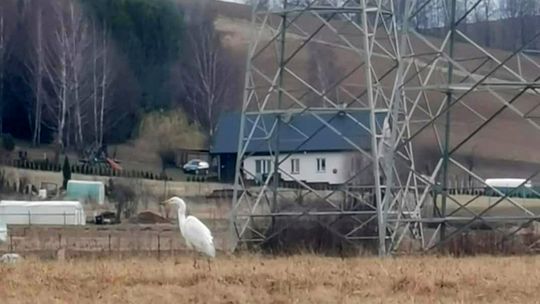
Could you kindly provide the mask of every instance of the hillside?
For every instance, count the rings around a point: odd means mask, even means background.
[[[492,175],[521,176],[530,170],[528,163],[540,163],[540,141],[531,139],[538,139],[537,126],[540,121],[537,117],[538,96],[526,93],[513,103],[514,109],[529,113],[531,117],[528,121],[507,109],[456,153],[458,157],[473,159],[478,172]],[[462,104],[455,107],[452,112],[452,124],[451,141],[454,146],[482,123],[481,117],[489,117],[504,104],[493,94],[485,90],[473,93],[464,98]],[[246,56],[250,33],[249,8],[242,5],[218,2],[214,5],[218,14],[215,23],[217,29],[223,33],[226,45],[237,54],[237,64],[242,66]],[[485,59],[485,55],[469,44],[457,42],[455,54],[464,70],[473,71],[478,77],[497,66],[494,61],[484,65],[479,69],[475,68]],[[335,48],[326,48],[325,57],[331,58],[333,69],[343,75],[352,63],[359,60],[356,54],[346,50]],[[301,78],[308,79],[313,70],[314,58],[308,47],[296,55],[289,65]],[[293,32],[287,41],[287,53],[290,54],[301,42],[302,36],[306,36],[318,26],[319,22],[309,17],[303,17],[298,20],[299,26],[307,33]],[[422,41],[412,35],[411,42],[416,52],[427,54],[417,60],[420,65],[433,61],[436,55],[430,49],[428,42],[437,47],[442,46],[442,41],[430,36],[427,41]],[[522,77],[531,81],[540,74],[540,69],[533,64],[525,64],[514,59],[508,62],[507,67],[520,72]],[[433,155],[436,148],[435,131],[424,132],[416,143],[419,154]],[[277,59],[273,53],[265,52],[258,60],[258,67],[263,67],[270,76],[277,68]],[[434,109],[441,105],[443,94],[433,91],[427,93],[429,98],[421,102],[424,107]],[[309,90],[290,77],[286,78],[284,87],[302,97]],[[325,29],[315,36],[322,41],[344,44],[330,30]],[[489,79],[493,82],[504,80],[516,81],[517,76],[501,69]],[[383,74],[392,61],[381,56],[374,65],[375,73]],[[446,76],[446,68],[438,68],[429,85],[442,85]],[[347,85],[361,87],[363,82],[363,70],[347,79]],[[510,55],[508,51],[496,49],[488,49],[499,61]],[[344,37],[353,32],[347,25],[335,22],[334,25]],[[509,89],[496,91],[499,96],[508,100],[519,91]],[[466,74],[457,69],[456,78],[463,79],[465,84],[474,82],[467,80]],[[443,135],[442,120],[437,122],[439,135]],[[416,119],[423,119],[428,117],[419,113]],[[531,57],[538,64],[540,59]],[[419,83],[413,82],[408,85],[415,86]],[[355,37],[349,36],[353,42]],[[266,40],[262,39],[261,44]]]
[[[65,148],[76,149],[93,142],[124,143],[130,139],[130,144],[120,146],[119,151],[130,151],[145,146],[154,149],[136,156],[151,161],[153,167],[159,166],[158,147],[154,144],[137,142],[138,131],[144,116],[176,109],[187,114],[189,124],[209,135],[213,134],[220,112],[240,109],[242,102],[247,51],[253,29],[250,6],[211,0],[163,0],[155,7],[132,0],[123,2],[123,6],[113,7],[108,1],[56,0],[50,2],[28,1],[18,11],[15,0],[8,0],[4,9],[7,52],[0,70],[5,72],[3,98],[0,102],[3,131],[35,144],[49,144],[59,140]],[[284,88],[292,94],[285,96],[285,106],[299,108],[295,98],[311,106],[321,106],[326,102],[309,90],[310,86],[322,91],[324,86],[347,75],[342,87],[328,93],[331,99],[365,108],[366,98],[357,98],[365,89],[365,68],[361,67],[362,43],[349,23],[335,20],[315,35],[316,42],[296,53],[303,40],[321,25],[321,21],[312,16],[302,16],[296,20],[297,26],[287,35],[286,56],[292,55],[284,81]],[[534,164],[540,163],[540,141],[535,140],[540,124],[537,95],[525,93],[456,153],[456,157],[467,158],[478,171],[489,175],[522,176]],[[446,67],[435,50],[444,46],[441,39],[409,35],[410,51],[422,55],[413,60],[407,59],[409,80],[408,87],[417,87],[429,73],[422,70],[419,77],[411,77],[416,69],[428,69],[430,62],[439,61],[426,84],[434,87],[432,91],[409,90],[406,94],[411,106],[418,100],[412,126],[414,132],[431,113],[441,106],[445,95],[438,90],[446,81]],[[450,137],[453,146],[463,139],[517,93],[516,88],[490,92],[482,89],[467,96],[452,111],[452,129]],[[492,69],[510,53],[499,49],[489,49],[493,57],[487,63],[485,55],[471,45],[460,42],[456,43],[455,54],[460,67],[456,68],[455,77],[466,86]],[[66,80],[78,79],[79,83],[69,83],[67,93],[62,95],[61,69],[55,64],[47,65],[47,73],[39,74],[39,57],[45,62],[61,62],[62,42],[56,40],[63,33],[74,39],[88,38],[77,52],[66,68],[73,73]],[[373,60],[374,74],[388,76],[377,89],[380,96],[389,95],[395,77],[394,60],[382,51],[393,47],[380,31],[375,34],[381,43],[373,49],[377,55]],[[529,61],[512,59],[507,63],[508,69],[502,69],[490,77],[489,82],[525,80],[531,82],[540,74],[540,60],[532,56]],[[427,163],[433,163],[437,153],[437,138],[443,135],[443,121],[439,120],[414,141],[417,156]],[[277,70],[276,52],[271,50],[261,53],[255,62],[261,73],[274,76]],[[269,87],[267,78],[259,77],[254,80],[259,96],[266,96]],[[73,19],[70,14],[80,18],[81,30],[71,32],[60,26]],[[42,42],[49,52],[36,53],[40,35],[35,32],[42,24]],[[268,42],[274,33],[269,28],[261,33],[261,44]],[[275,107],[276,93],[268,95],[268,107]],[[515,114],[514,110],[530,112],[527,121]],[[184,137],[176,148],[190,146],[189,137]],[[210,70],[204,68],[203,58],[216,58],[204,63],[217,68]],[[42,8],[44,23],[37,23],[38,10]],[[279,20],[274,16],[268,22],[275,27]],[[212,80],[212,90],[205,89],[204,83]],[[383,99],[379,97],[377,106],[384,107]],[[62,107],[66,113],[65,117],[57,113]],[[167,22],[170,26],[162,27],[160,22]]]
[[[465,24],[461,24],[458,28],[476,41],[480,42],[481,45],[489,47],[507,50],[512,50],[518,47],[525,42],[533,38],[535,32],[527,29],[536,28],[540,27],[540,16],[530,15],[524,15],[511,18],[506,18],[498,20],[483,21]],[[527,49],[536,50],[540,49],[540,41],[536,40],[529,45]],[[436,28],[427,31],[427,32],[439,37],[444,30],[440,28]]]

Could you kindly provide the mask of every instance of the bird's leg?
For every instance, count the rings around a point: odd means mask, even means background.
[[[211,262],[209,258],[207,259],[208,265],[208,270],[211,271]]]
[[[196,269],[197,269],[197,265],[196,254],[195,252],[192,252],[193,262],[193,268]]]
[[[200,269],[199,260],[200,257],[199,253],[195,252],[194,258],[195,260],[195,267],[196,269]]]

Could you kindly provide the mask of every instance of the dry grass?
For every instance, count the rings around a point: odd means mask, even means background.
[[[200,149],[205,147],[207,139],[200,127],[195,123],[190,123],[186,114],[180,110],[174,110],[166,112],[155,112],[146,114],[142,120],[138,131],[137,148],[147,151],[152,149],[157,152],[161,150],[190,149]]]
[[[0,298],[3,303],[270,303],[491,303],[532,303],[537,301],[540,293],[540,278],[539,257],[515,257],[509,258],[483,257],[459,259],[427,257],[390,259],[362,258],[348,259],[324,258],[305,255],[287,258],[272,258],[252,256],[238,257],[221,257],[214,262],[210,272],[206,267],[206,263],[201,263],[201,269],[195,270],[189,257],[182,257],[161,261],[149,259],[48,262],[29,260],[15,266],[0,266]]]

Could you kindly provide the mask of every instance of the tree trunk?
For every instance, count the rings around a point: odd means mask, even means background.
[[[70,20],[71,34],[70,61],[73,80],[75,110],[74,117],[74,134],[74,141],[77,146],[81,147],[84,141],[83,134],[82,115],[81,108],[80,89],[81,87],[79,74],[82,68],[83,63],[82,58],[82,54],[83,50],[80,44],[84,42],[84,37],[85,33],[84,30],[74,31],[74,29],[82,28],[79,20],[76,20],[74,4],[70,2]]]
[[[44,65],[43,59],[44,57],[43,50],[42,27],[42,12],[41,8],[38,8],[37,25],[37,51],[36,55],[37,59],[37,74],[34,75],[35,86],[36,86],[35,92],[36,96],[35,107],[34,127],[33,142],[34,145],[39,145],[41,136],[42,110],[42,93],[43,89],[42,85],[42,81]]]
[[[0,134],[3,134],[3,128],[4,100],[4,87],[5,55],[6,51],[5,38],[4,12],[2,7],[0,7]]]
[[[66,121],[67,109],[67,68],[66,51],[62,49],[61,62],[61,91],[60,104],[58,118],[58,138],[59,144],[63,150],[64,147],[64,135],[65,137],[64,130]]]
[[[486,26],[486,28],[484,32],[485,34],[484,39],[485,37],[485,43],[486,47],[490,47],[491,43],[491,29],[489,25],[490,9],[490,0],[486,0],[484,8],[484,14]]]
[[[94,134],[94,139],[96,144],[98,144],[100,138],[98,126],[99,125],[98,110],[98,91],[97,68],[97,56],[96,35],[96,31],[95,18],[92,21],[92,29],[93,33],[92,35],[93,39],[92,43],[93,63],[93,110]]]
[[[107,37],[106,24],[104,24],[103,29],[103,40],[102,44],[103,50],[103,55],[102,64],[103,62],[102,71],[101,96],[100,112],[99,123],[99,142],[98,140],[99,145],[103,145],[104,127],[104,114],[107,90],[107,83],[108,79],[107,77],[108,71],[107,48],[108,46],[107,41]]]

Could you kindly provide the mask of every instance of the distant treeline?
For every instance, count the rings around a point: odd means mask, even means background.
[[[186,17],[186,5],[181,6],[173,0],[48,0],[1,0],[0,6],[0,133],[9,133],[17,138],[31,141],[35,144],[55,143],[62,147],[82,147],[90,143],[120,142],[130,138],[145,113],[180,107],[211,134],[217,114],[224,107],[235,77],[228,77],[234,70],[227,65],[229,53],[222,49],[219,34],[214,31],[213,22],[214,16],[202,5],[192,4]]]

